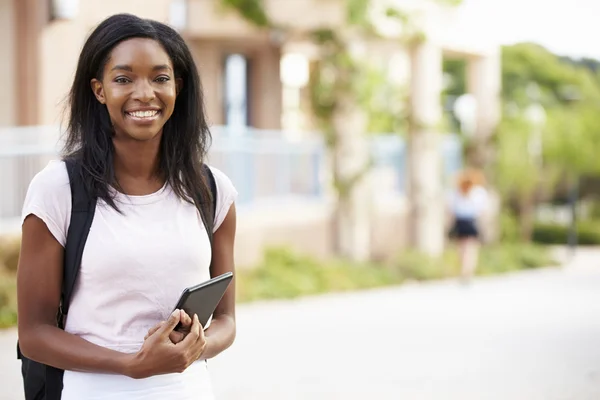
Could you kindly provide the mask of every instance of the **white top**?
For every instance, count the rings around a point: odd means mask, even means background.
[[[464,219],[476,218],[480,216],[482,212],[484,212],[488,202],[488,197],[486,189],[480,186],[475,186],[465,195],[458,191],[453,192],[450,198],[450,207],[453,213],[456,218],[466,218]]]
[[[155,193],[143,196],[129,196],[119,193],[115,199],[123,215],[99,200],[83,254],[81,267],[71,302],[65,330],[97,345],[127,353],[139,351],[148,330],[159,322],[168,318],[184,288],[210,279],[209,269],[211,257],[210,243],[199,213],[195,206],[181,200],[174,194],[169,185]],[[136,380],[123,376],[65,371],[62,400],[99,399],[157,400],[166,398],[189,399],[213,399],[206,363],[200,360],[181,374],[170,374]],[[52,234],[61,245],[65,245],[71,210],[71,195],[66,167],[63,161],[52,161],[32,179],[24,204],[22,219],[32,213],[44,221]],[[218,229],[238,193],[227,176],[211,166],[217,186],[217,204],[214,222],[214,232]]]

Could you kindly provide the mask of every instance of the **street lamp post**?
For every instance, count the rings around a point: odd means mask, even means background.
[[[577,233],[577,202],[579,195],[579,175],[577,171],[573,174],[569,197],[569,203],[571,214],[571,218],[567,242],[571,259],[575,254],[578,240]],[[561,88],[561,96],[568,104],[572,105],[581,100],[581,95],[579,89],[574,86],[569,85]]]

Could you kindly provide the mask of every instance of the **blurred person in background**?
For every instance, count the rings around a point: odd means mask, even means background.
[[[70,94],[65,159],[49,163],[31,182],[23,208],[22,245],[18,271],[18,332],[22,354],[29,359],[64,370],[62,400],[101,399],[154,400],[170,398],[181,400],[210,400],[214,398],[205,360],[215,357],[231,345],[235,336],[235,288],[232,282],[214,313],[210,326],[205,330],[196,317],[173,309],[184,288],[234,270],[233,252],[236,227],[235,199],[238,193],[227,176],[215,168],[204,165],[210,134],[204,112],[202,91],[197,69],[186,43],[176,31],[161,23],[120,13],[105,20],[90,34],[82,49]],[[71,194],[65,160],[79,164],[81,179],[90,194],[98,199],[94,218],[86,244],[64,331],[57,327],[56,316],[61,294],[64,250],[71,211]],[[209,167],[218,193],[213,221],[204,222],[200,211],[211,199],[209,185],[203,175]],[[184,329],[174,330],[179,323]]]
[[[450,195],[449,202],[449,211],[452,218],[452,226],[450,230],[450,237],[456,240],[458,248],[461,272],[460,271],[463,282],[468,282],[476,272],[478,261],[481,232],[478,225],[480,217],[485,210],[488,204],[488,194],[485,188],[485,180],[483,175],[480,171],[473,169],[466,169],[459,174],[456,187]]]

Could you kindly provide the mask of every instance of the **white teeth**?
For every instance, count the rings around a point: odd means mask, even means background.
[[[158,111],[156,110],[152,110],[150,111],[139,111],[129,112],[128,114],[132,116],[140,118],[144,118],[153,117],[158,114]]]

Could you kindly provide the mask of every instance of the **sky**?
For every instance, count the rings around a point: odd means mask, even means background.
[[[481,33],[488,38],[502,44],[512,44],[518,42],[529,41],[538,43],[556,54],[576,57],[587,57],[600,59],[600,0],[463,0],[461,12],[472,17],[481,16],[481,18],[469,18],[477,27],[476,31]]]

